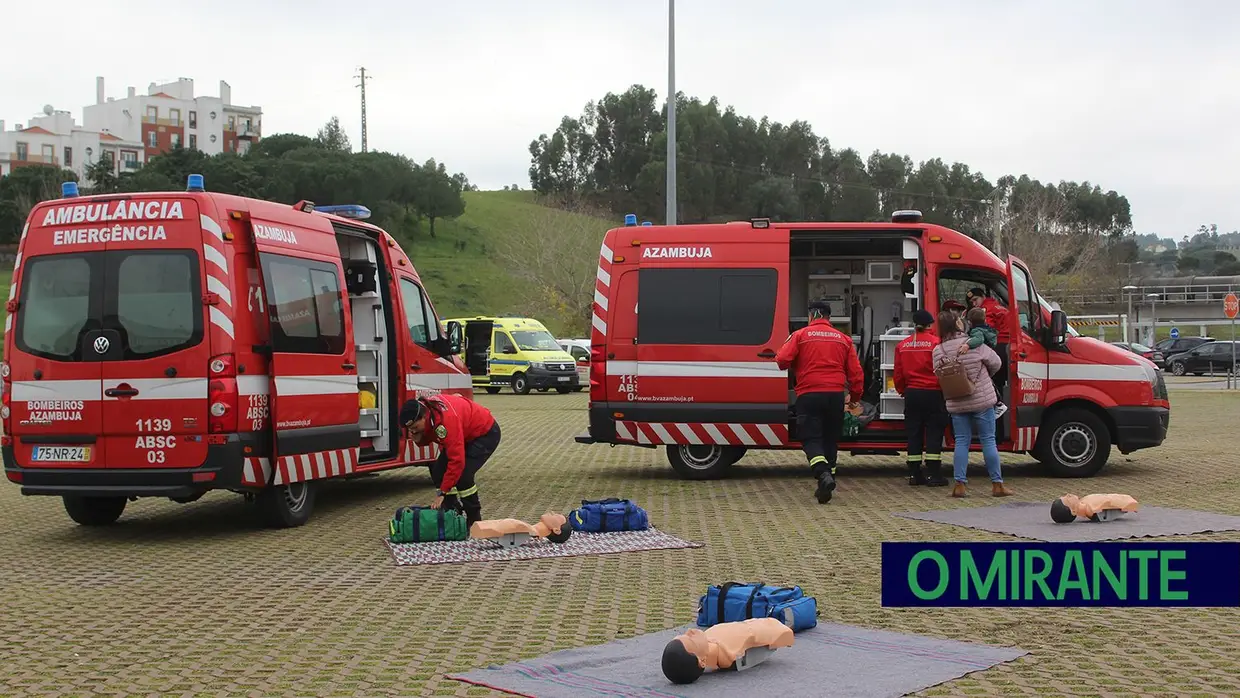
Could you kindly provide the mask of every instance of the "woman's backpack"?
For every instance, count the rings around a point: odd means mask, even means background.
[[[964,363],[955,357],[948,357],[944,362],[935,367],[935,373],[938,379],[942,393],[946,399],[958,399],[967,398],[973,394],[974,384],[967,374],[967,368]]]

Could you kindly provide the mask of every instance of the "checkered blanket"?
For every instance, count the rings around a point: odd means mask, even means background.
[[[488,562],[588,555],[654,550],[705,547],[702,543],[687,541],[652,528],[642,531],[591,533],[574,531],[567,543],[559,544],[542,539],[532,539],[527,544],[510,548],[502,548],[495,542],[483,539],[472,539],[457,541],[394,544],[384,539],[397,565],[418,565],[466,562]]]

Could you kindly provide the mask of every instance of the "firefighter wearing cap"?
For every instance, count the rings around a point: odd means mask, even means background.
[[[863,391],[863,373],[851,337],[829,324],[830,306],[824,301],[818,300],[809,305],[810,322],[807,327],[794,331],[776,355],[776,363],[783,370],[792,370],[795,378],[797,427],[797,437],[801,442],[812,472],[817,481],[816,498],[823,504],[829,502],[836,486],[835,475],[838,450],[837,445],[843,426],[845,404],[859,401]]]
[[[946,486],[947,482],[942,476],[941,455],[944,437],[950,418],[933,364],[932,352],[941,340],[933,330],[936,318],[929,312],[921,308],[913,314],[914,334],[903,340],[896,346],[894,362],[894,387],[904,398],[904,414],[907,437],[907,463],[910,485]],[[929,476],[923,470],[923,462]]]
[[[481,519],[481,506],[475,477],[500,443],[500,427],[491,412],[476,402],[457,395],[445,393],[407,401],[400,410],[399,421],[409,438],[420,446],[439,445],[439,457],[430,466],[430,473],[437,490],[432,508],[456,509],[464,512],[469,526]]]
[[[994,349],[1000,358],[1001,364],[999,371],[991,378],[1001,405],[1004,399],[1003,389],[1006,383],[1009,368],[1008,345],[1010,341],[1010,333],[1008,329],[1008,309],[996,299],[990,296],[984,288],[974,286],[966,294],[966,300],[971,308],[980,306],[986,313],[986,323],[996,331],[997,337]]]

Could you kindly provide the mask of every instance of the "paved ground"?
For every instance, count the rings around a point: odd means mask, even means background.
[[[482,396],[502,417],[506,441],[480,479],[486,514],[532,519],[549,507],[566,509],[583,497],[629,496],[647,507],[659,527],[708,544],[701,549],[506,563],[396,568],[380,540],[394,507],[431,499],[425,470],[330,485],[311,524],[288,532],[256,530],[240,497],[219,493],[189,506],[149,500],[132,504],[118,527],[96,532],[72,525],[55,499],[20,498],[14,486],[0,486],[0,695],[354,695],[490,695],[442,678],[442,674],[692,622],[696,598],[708,584],[740,578],[796,582],[818,597],[826,620],[1027,648],[1031,657],[934,688],[928,695],[1240,695],[1240,610],[886,610],[880,607],[878,543],[884,540],[999,540],[998,536],[892,517],[891,511],[991,504],[988,495],[956,504],[943,489],[907,488],[896,460],[861,458],[844,471],[837,500],[825,508],[814,503],[796,454],[749,455],[731,480],[695,484],[674,479],[661,450],[575,446],[571,437],[582,429],[585,395]],[[1128,492],[1144,502],[1240,514],[1240,477],[1232,444],[1240,394],[1175,392],[1171,440],[1160,450],[1112,458],[1112,467],[1095,480],[1066,482],[1043,478],[1027,465],[1012,466],[1009,482],[1023,499],[1045,503],[1068,490]],[[1199,536],[1236,541],[1236,535]]]
[[[1235,382],[1229,387],[1227,376],[1190,376],[1178,377],[1167,374],[1166,379],[1169,389],[1174,390],[1186,389],[1205,390],[1229,390],[1237,391],[1236,395],[1240,395],[1240,382]]]

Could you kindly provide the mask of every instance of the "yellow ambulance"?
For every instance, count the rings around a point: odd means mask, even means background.
[[[582,391],[585,386],[580,380],[575,359],[563,349],[558,341],[539,321],[529,318],[502,316],[449,319],[446,330],[451,334],[454,325],[458,326],[464,339],[461,355],[471,375],[474,389],[483,388],[490,394],[497,394],[505,387],[510,387],[515,394],[528,394],[531,389],[546,392],[553,389],[562,394]]]

